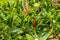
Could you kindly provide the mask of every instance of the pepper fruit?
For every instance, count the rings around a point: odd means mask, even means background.
[[[33,27],[36,27],[36,19],[34,17]]]
[[[28,8],[26,8],[25,11],[26,15],[28,15]]]
[[[28,14],[28,0],[26,0],[26,7],[25,12],[27,16]]]

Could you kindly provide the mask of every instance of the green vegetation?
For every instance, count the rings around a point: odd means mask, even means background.
[[[49,36],[52,34],[59,34],[60,32],[60,3],[53,3],[52,0],[29,0],[28,3],[29,3],[28,8],[28,12],[29,10],[27,17],[25,11],[26,5],[25,7],[26,3],[26,0],[0,0],[0,40],[37,40],[35,39],[42,40],[49,40]],[[36,19],[36,23],[35,28],[33,25],[34,21],[34,17]]]

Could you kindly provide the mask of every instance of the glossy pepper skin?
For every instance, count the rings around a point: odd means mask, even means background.
[[[36,19],[34,19],[33,23],[33,27],[36,27]]]

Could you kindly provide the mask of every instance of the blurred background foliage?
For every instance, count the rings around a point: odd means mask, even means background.
[[[28,7],[29,11],[28,15],[27,17],[24,11],[25,7],[26,7],[25,4],[26,0],[0,0],[0,40],[50,40],[48,39],[51,34],[59,34],[60,32],[60,3],[55,3],[51,0],[28,0],[29,6],[28,4],[29,9]],[[33,23],[35,17],[37,23],[36,27],[33,27]]]

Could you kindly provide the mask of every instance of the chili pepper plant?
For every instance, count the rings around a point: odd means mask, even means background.
[[[59,3],[54,3],[53,0],[0,0],[0,40],[49,40],[49,36],[52,34],[60,34],[60,3],[58,2]]]

